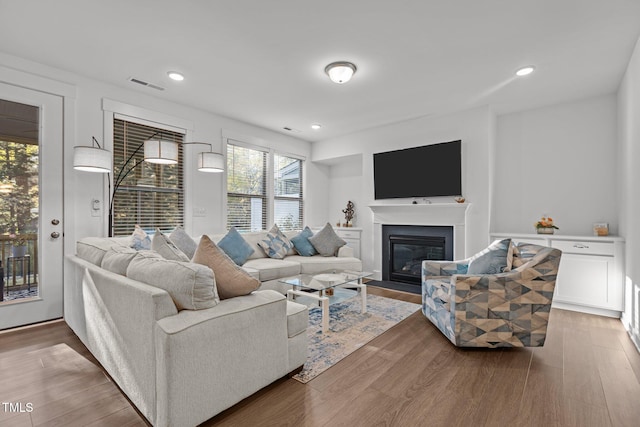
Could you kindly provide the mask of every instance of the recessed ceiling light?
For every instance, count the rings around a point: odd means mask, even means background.
[[[535,67],[533,66],[527,66],[521,68],[516,71],[516,75],[521,77],[524,76],[531,74],[535,69]]]
[[[171,71],[167,73],[170,78],[176,81],[183,81],[184,79],[184,75],[178,72],[174,71]]]
[[[316,130],[317,130],[321,129],[322,125],[317,123],[313,123],[315,124],[311,124],[311,129]]]

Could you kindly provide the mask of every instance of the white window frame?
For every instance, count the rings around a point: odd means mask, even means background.
[[[223,147],[225,162],[227,158],[227,148],[229,144],[245,148],[266,152],[267,154],[267,167],[266,198],[267,202],[266,217],[267,228],[274,224],[274,210],[275,192],[273,179],[274,167],[274,154],[297,159],[303,162],[302,180],[303,184],[302,192],[303,196],[301,200],[303,204],[303,222],[306,217],[306,205],[305,201],[306,197],[306,157],[301,155],[275,149],[269,147],[267,142],[261,139],[244,135],[239,135],[223,131]],[[224,220],[223,229],[227,229],[228,220],[227,197],[228,199],[227,182],[227,171],[225,170],[223,182],[223,222]]]
[[[114,119],[120,119],[148,126],[184,134],[184,141],[189,141],[193,139],[194,126],[193,122],[145,108],[109,99],[102,98],[103,121],[104,125],[103,134],[104,148],[113,152]],[[193,220],[190,214],[193,210],[193,197],[192,193],[193,181],[191,162],[186,149],[183,155],[183,190],[184,230],[191,235],[193,227]],[[105,234],[108,227],[108,215],[110,195],[108,189],[110,184],[105,180],[103,188],[103,223],[105,227]],[[110,178],[113,179],[113,173]],[[110,187],[113,188],[113,182]]]

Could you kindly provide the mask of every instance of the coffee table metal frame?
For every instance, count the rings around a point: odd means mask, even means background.
[[[297,296],[310,298],[316,301],[321,308],[322,312],[322,332],[327,333],[329,329],[329,311],[330,299],[326,291],[336,288],[354,288],[360,293],[361,297],[362,313],[367,313],[367,293],[366,284],[362,283],[362,279],[372,275],[372,273],[366,272],[359,272],[347,270],[339,270],[335,269],[313,274],[301,274],[279,280],[280,282],[293,286],[287,292],[287,300],[295,301]],[[339,275],[345,275],[338,280]],[[333,279],[329,276],[334,276]]]

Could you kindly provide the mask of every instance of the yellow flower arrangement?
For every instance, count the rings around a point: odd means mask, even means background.
[[[535,229],[544,228],[548,228],[559,229],[558,227],[554,225],[553,220],[550,216],[543,215],[540,220],[533,225],[537,228]]]

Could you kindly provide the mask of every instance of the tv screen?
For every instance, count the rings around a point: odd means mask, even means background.
[[[462,194],[461,183],[461,140],[373,154],[375,199],[450,196],[457,196]]]

